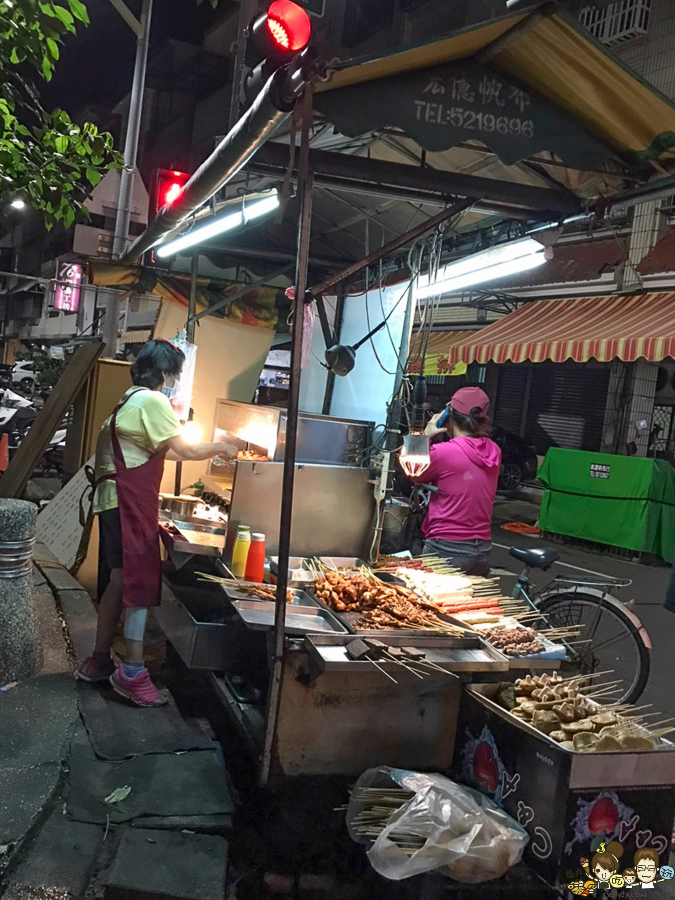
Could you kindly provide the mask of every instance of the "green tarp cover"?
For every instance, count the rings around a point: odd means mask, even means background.
[[[538,477],[547,486],[542,503],[539,525],[543,530],[617,547],[651,553],[671,562],[675,555],[675,471],[666,461],[553,448],[548,451]]]

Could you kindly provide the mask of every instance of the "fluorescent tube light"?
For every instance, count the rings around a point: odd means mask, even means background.
[[[432,284],[415,291],[416,298],[422,300],[434,296],[460,291],[472,286],[490,282],[511,275],[534,269],[544,264],[547,260],[545,251],[542,247],[539,253],[517,259],[504,262],[455,277],[437,281]]]
[[[423,299],[443,293],[460,290],[467,287],[531,269],[543,264],[546,260],[545,249],[540,242],[529,237],[520,240],[506,243],[472,255],[439,269],[434,278],[429,274],[418,278],[415,293],[418,299]]]
[[[161,258],[170,256],[208,240],[225,232],[241,227],[251,221],[274,211],[279,207],[279,198],[276,191],[269,196],[246,205],[235,212],[212,219],[205,224],[197,226],[190,231],[167,243],[157,248],[156,255]]]

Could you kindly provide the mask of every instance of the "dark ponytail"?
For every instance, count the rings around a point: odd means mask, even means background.
[[[470,415],[465,415],[451,408],[450,411],[450,417],[458,426],[462,431],[466,432],[475,437],[489,437],[492,431],[491,419],[487,416],[480,416],[481,407],[473,407],[470,412]]]

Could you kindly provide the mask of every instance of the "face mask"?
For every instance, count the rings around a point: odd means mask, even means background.
[[[178,380],[172,375],[165,375],[164,379],[164,383],[162,387],[162,393],[170,399],[175,396],[178,390]]]

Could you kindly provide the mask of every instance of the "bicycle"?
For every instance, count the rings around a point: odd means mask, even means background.
[[[635,613],[625,603],[610,594],[610,590],[628,587],[633,582],[629,579],[558,576],[542,588],[536,589],[530,582],[529,574],[531,569],[546,571],[559,559],[559,553],[553,548],[511,548],[510,555],[526,565],[519,577],[512,594],[513,600],[523,600],[542,617],[537,624],[537,628],[581,626],[581,638],[559,641],[566,646],[567,656],[562,665],[563,674],[573,675],[600,672],[612,672],[606,677],[618,681],[617,692],[611,694],[611,703],[634,703],[642,694],[649,678],[651,642],[648,633]]]

